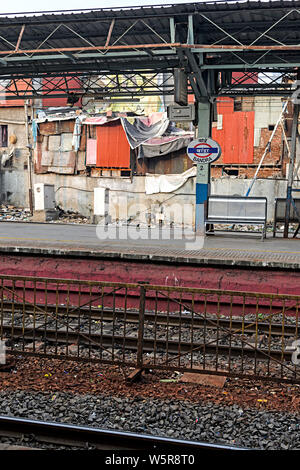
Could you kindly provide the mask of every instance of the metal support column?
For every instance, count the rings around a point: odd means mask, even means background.
[[[28,183],[28,197],[30,212],[32,216],[33,214],[33,202],[32,181],[32,148],[30,142],[30,138],[28,120],[28,100],[24,100],[24,115],[25,123],[26,139],[27,145],[26,145],[28,153],[27,156],[27,161]]]
[[[205,222],[208,198],[210,191],[210,164],[199,164],[198,162],[197,166],[196,189],[195,221],[195,229],[197,233],[204,236],[205,234]],[[211,137],[211,111],[212,105],[208,99],[205,99],[198,103],[198,138],[203,137]]]
[[[286,203],[285,217],[284,232],[284,238],[288,238],[289,220],[292,195],[292,190],[294,171],[296,152],[296,146],[298,131],[298,121],[300,106],[299,104],[294,104],[294,108],[292,128],[291,146],[289,167],[288,176],[287,190]]]

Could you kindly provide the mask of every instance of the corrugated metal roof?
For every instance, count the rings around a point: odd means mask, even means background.
[[[155,31],[169,42],[169,20],[170,16],[174,17],[180,27],[180,19],[189,14],[194,14],[196,33],[200,33],[210,36],[217,33],[216,28],[200,15],[207,15],[209,19],[216,22],[220,28],[236,33],[236,29],[246,27],[243,35],[245,44],[254,36],[256,28],[267,28],[269,24],[274,23],[280,19],[283,13],[300,8],[300,1],[292,0],[270,1],[210,2],[203,2],[165,6],[113,9],[105,9],[79,12],[75,12],[35,14],[30,16],[0,16],[0,26],[1,36],[6,39],[0,41],[0,51],[9,49],[7,41],[13,44],[17,43],[21,25],[26,24],[21,43],[21,49],[32,49],[39,46],[42,41],[48,38],[45,44],[50,47],[75,47],[90,43],[101,45],[108,34],[108,27],[112,19],[117,20],[113,30],[111,43],[130,26],[129,20],[139,20],[126,36],[126,44],[144,44],[158,41],[158,37],[151,29]],[[299,13],[295,11],[284,21],[271,30],[273,34],[281,29],[285,28],[284,42],[288,41],[291,33],[296,37],[300,38],[299,22],[300,18]],[[268,45],[270,40],[266,37],[259,43]],[[146,21],[149,27],[145,26],[142,20]],[[75,36],[69,28],[75,31]],[[55,27],[59,28],[53,33]],[[223,31],[219,30],[220,36]],[[84,37],[86,41],[79,37]]]
[[[253,1],[201,2],[185,4],[118,8],[77,11],[45,12],[29,15],[22,14],[10,15],[0,15],[0,51],[12,51],[7,57],[0,54],[0,76],[9,76],[16,73],[32,76],[45,71],[49,72],[90,70],[94,68],[97,73],[101,70],[113,70],[119,67],[123,70],[128,66],[128,57],[122,56],[116,51],[116,57],[109,57],[99,51],[97,55],[77,53],[76,58],[68,57],[61,51],[49,51],[60,48],[81,48],[91,46],[104,46],[112,20],[115,20],[110,40],[110,45],[145,45],[171,42],[170,29],[170,18],[174,18],[176,25],[176,42],[185,44],[187,33],[187,16],[194,15],[194,43],[203,44],[249,45],[254,41],[256,45],[278,45],[282,43],[292,45],[300,43],[300,0],[270,0],[268,1]],[[173,51],[163,56],[151,55],[151,51],[145,57],[150,68],[160,68],[165,70],[179,64],[179,59]],[[47,52],[41,52],[16,55],[13,48],[17,44],[22,25],[26,25],[20,43],[20,50],[47,49]],[[129,59],[134,67],[146,68],[132,53]],[[289,51],[284,58],[288,61],[299,56],[297,51]],[[257,60],[262,53],[248,53],[249,59]],[[276,60],[276,53],[266,55],[271,64]],[[270,27],[269,35],[261,35]],[[234,60],[242,65],[242,60]]]

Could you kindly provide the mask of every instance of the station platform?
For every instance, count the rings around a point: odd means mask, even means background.
[[[291,238],[285,239],[279,237],[273,238],[271,232],[263,242],[259,233],[238,232],[232,233],[217,232],[197,242],[193,238],[193,232],[181,232],[177,229],[170,235],[170,231],[163,229],[159,231],[142,229],[138,232],[135,228],[127,239],[120,239],[114,227],[110,226],[108,231],[101,230],[101,234],[96,225],[14,222],[0,222],[0,253],[37,255],[68,256],[80,258],[113,258],[137,261],[153,261],[167,263],[174,263],[200,265],[213,265],[291,269],[300,270],[300,240]]]

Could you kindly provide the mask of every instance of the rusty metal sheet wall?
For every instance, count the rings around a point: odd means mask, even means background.
[[[122,126],[119,121],[108,124],[97,126],[96,130],[97,138],[97,167],[105,168],[130,168],[130,147]]]
[[[220,145],[222,149],[222,155],[218,163],[235,164],[250,164],[254,162],[253,145],[254,147],[254,120],[255,112],[253,111],[246,112],[240,111],[234,112],[234,101],[228,98],[225,99],[218,104],[218,115],[223,115],[222,129],[213,126],[212,132],[212,136]]]
[[[180,174],[184,172],[193,166],[193,162],[189,158],[186,153],[186,149],[184,148],[177,151],[164,156],[147,159],[148,158],[143,159],[146,168],[145,172],[153,174]]]

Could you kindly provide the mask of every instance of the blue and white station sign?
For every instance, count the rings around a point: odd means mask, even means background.
[[[195,163],[209,164],[217,160],[221,155],[221,147],[217,142],[210,138],[198,138],[198,139],[191,141],[187,148],[187,154],[190,159]]]

